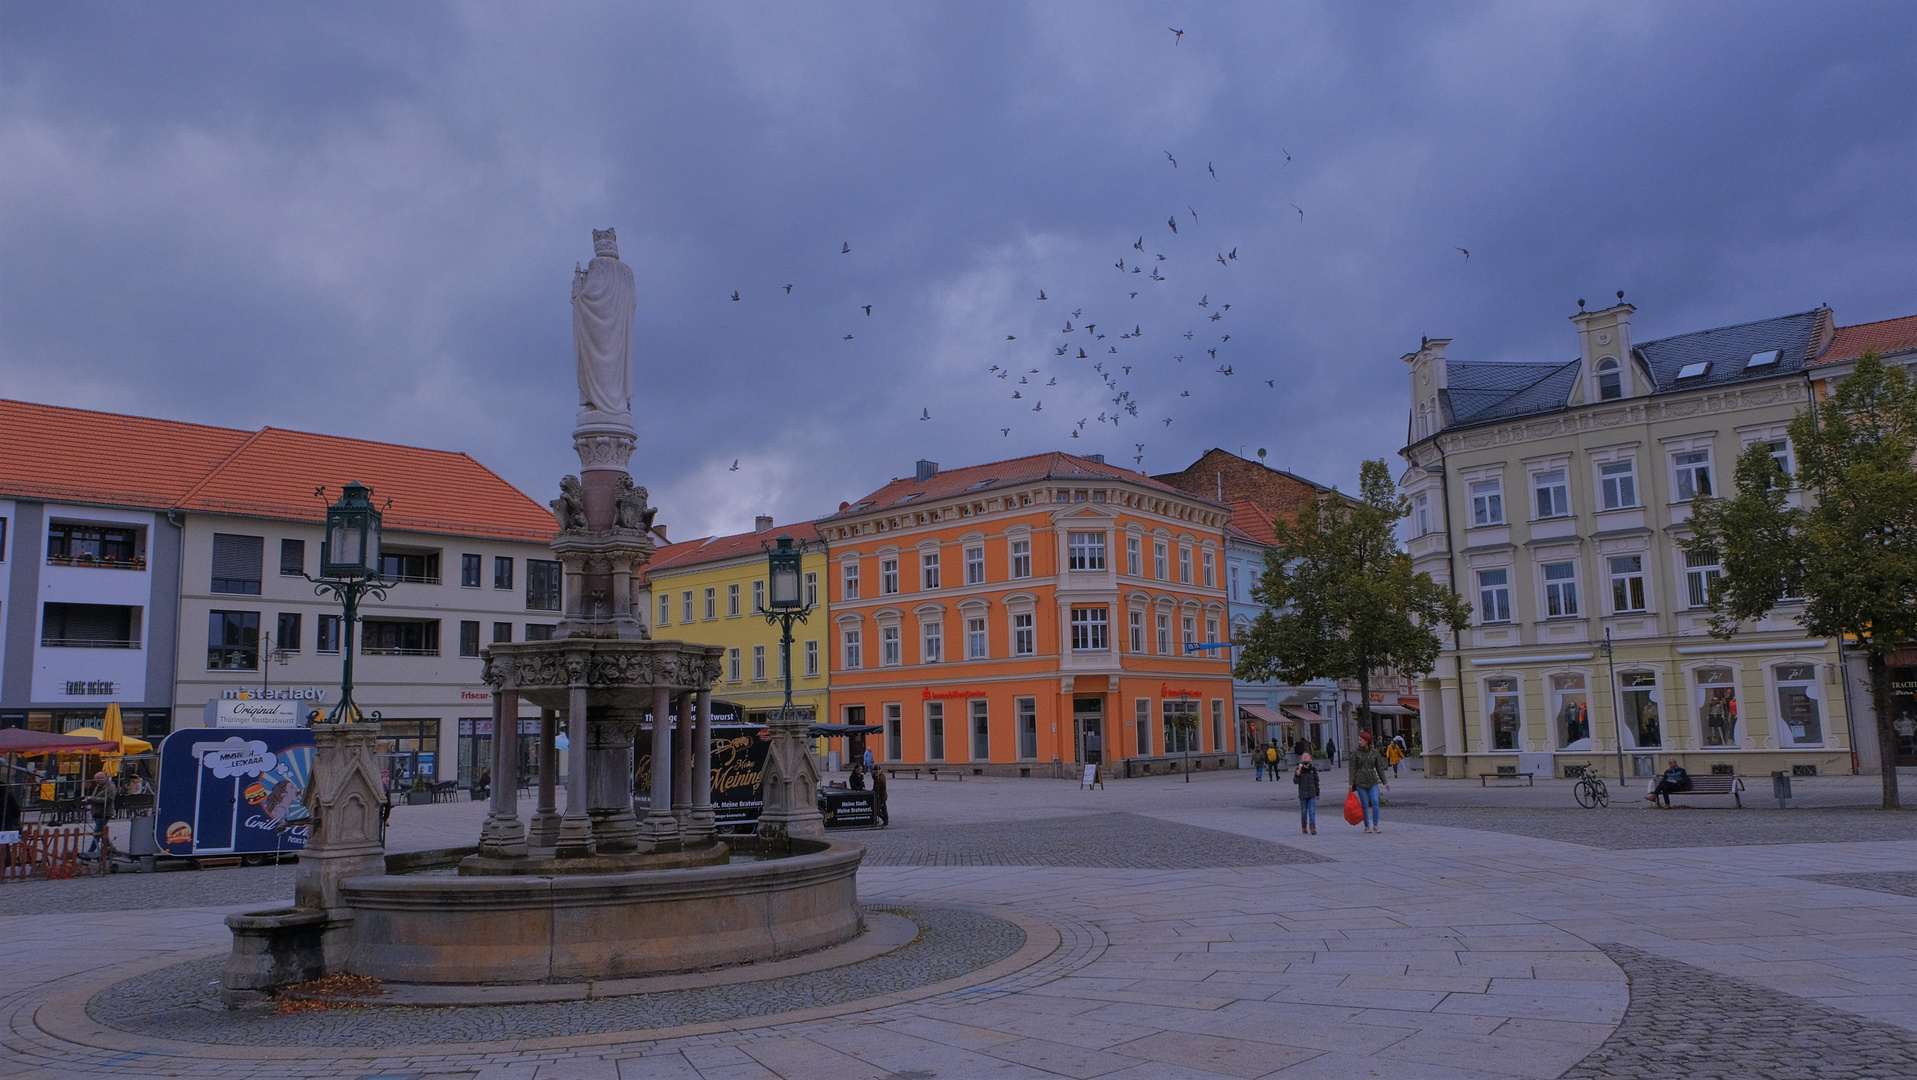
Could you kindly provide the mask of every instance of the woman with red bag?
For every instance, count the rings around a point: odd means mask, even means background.
[[[1384,777],[1386,766],[1385,757],[1373,747],[1372,733],[1360,731],[1359,736],[1359,748],[1347,755],[1348,773],[1351,792],[1356,794],[1362,808],[1362,820],[1367,834],[1382,832],[1378,822],[1380,788],[1389,789]]]

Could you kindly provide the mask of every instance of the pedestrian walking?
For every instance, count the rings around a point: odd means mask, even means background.
[[[1334,740],[1327,738],[1325,748],[1330,764],[1334,766],[1337,764],[1337,748]]]
[[[1254,765],[1254,781],[1260,781],[1263,779],[1265,760],[1264,753],[1262,748],[1256,748],[1253,753]]]
[[[89,854],[99,850],[107,836],[108,824],[118,797],[118,788],[110,776],[103,770],[95,773],[93,788],[86,801],[93,820],[93,836],[88,849]]]
[[[1386,750],[1386,758],[1394,778],[1400,775],[1400,765],[1405,755],[1401,737],[1393,739]]]
[[[887,782],[884,770],[874,769],[871,778],[875,819],[880,826],[889,825],[889,813],[887,803]]]
[[[1301,819],[1301,834],[1316,835],[1315,811],[1321,788],[1319,772],[1309,754],[1304,754],[1291,779],[1297,785]]]
[[[867,747],[863,753],[863,764],[865,769],[868,774],[874,770],[875,764],[875,754],[871,748]]]
[[[1388,783],[1384,780],[1385,756],[1372,747],[1373,737],[1370,732],[1359,732],[1359,749],[1346,755],[1350,789],[1358,794],[1364,813],[1364,831],[1368,834],[1382,832],[1379,822],[1379,800],[1381,787],[1388,789]]]

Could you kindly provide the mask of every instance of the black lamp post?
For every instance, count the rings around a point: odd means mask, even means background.
[[[1613,709],[1614,740],[1617,759],[1618,776],[1620,787],[1626,782],[1623,749],[1623,720],[1619,706],[1611,628],[1607,625],[1602,642],[1598,646],[1606,657],[1609,671]]]
[[[803,543],[795,543],[789,535],[780,535],[774,545],[768,545],[768,599],[763,613],[769,623],[777,622],[781,628],[780,650],[784,697],[778,720],[784,723],[793,710],[791,661],[792,629],[794,622],[806,622],[813,607],[806,603],[802,588]]]
[[[359,712],[353,700],[353,631],[362,597],[369,596],[384,601],[387,590],[399,582],[386,580],[379,575],[379,557],[382,516],[371,500],[372,490],[356,481],[345,484],[340,499],[327,508],[325,537],[321,544],[320,577],[302,574],[315,584],[315,594],[338,596],[343,608],[342,633],[343,672],[340,700],[324,719],[328,723],[351,723],[359,721]]]

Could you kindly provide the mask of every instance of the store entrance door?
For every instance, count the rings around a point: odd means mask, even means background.
[[[1103,763],[1103,719],[1104,699],[1097,697],[1079,697],[1074,699],[1073,713],[1074,717],[1075,761],[1080,764]]]

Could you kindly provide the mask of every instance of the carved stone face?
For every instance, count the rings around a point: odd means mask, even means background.
[[[606,230],[593,230],[593,237],[595,256],[617,258],[619,255],[616,238],[616,230],[610,228]]]

